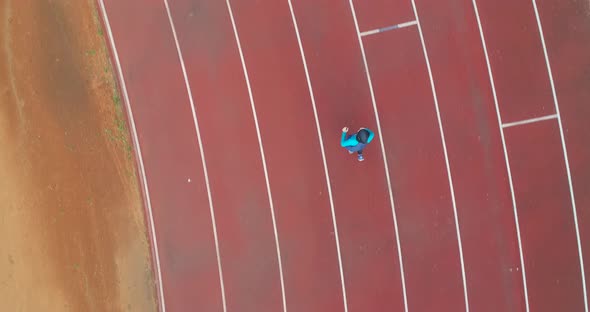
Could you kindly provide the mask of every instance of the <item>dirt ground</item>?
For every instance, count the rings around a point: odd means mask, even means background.
[[[0,311],[156,311],[155,290],[141,194],[136,176],[134,160],[120,99],[117,92],[94,0],[0,0]]]

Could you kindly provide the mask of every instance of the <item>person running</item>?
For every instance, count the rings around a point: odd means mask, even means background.
[[[349,128],[345,126],[342,130],[341,142],[341,146],[347,149],[350,154],[357,152],[358,156],[358,161],[364,161],[363,153],[363,149],[371,142],[374,137],[374,133],[370,130],[366,128],[360,128],[358,132],[352,135],[348,135]]]

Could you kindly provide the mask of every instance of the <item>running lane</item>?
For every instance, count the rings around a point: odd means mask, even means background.
[[[487,45],[503,122],[508,123],[548,115],[555,114],[555,109],[551,94],[551,90],[547,74],[543,52],[531,0],[518,1],[508,0],[500,0],[490,1],[478,0],[477,4]],[[465,0],[464,12],[473,13],[472,5],[468,5]]]
[[[228,10],[225,1],[193,0],[168,0],[183,55],[200,125],[216,217],[228,311],[282,311],[282,299],[278,260],[270,208],[261,155],[245,79]]]
[[[406,273],[410,311],[461,311],[465,309],[459,250],[448,178],[440,133],[427,69],[417,27],[414,26],[363,37],[367,59],[380,116],[387,155],[393,180],[394,200],[400,226],[400,233]]]
[[[360,49],[350,7],[347,1],[311,0],[298,0],[293,3],[308,64],[324,140],[340,235],[349,311],[403,311],[404,304],[398,253],[391,206],[379,136],[365,150],[365,162],[358,163],[355,155],[350,155],[339,144],[342,126],[349,126],[351,131],[356,131],[361,127],[367,127],[377,132],[376,122]]]
[[[590,18],[584,12],[590,12],[590,2],[578,1],[545,0],[539,1],[538,6],[552,69],[560,109],[560,113],[564,129],[575,196],[585,265],[586,281],[588,283],[590,268],[590,191],[590,144],[590,125],[588,121],[590,117],[590,75]]]
[[[449,160],[455,188],[455,196],[462,238],[470,308],[476,311],[524,311],[526,308],[516,223],[501,135],[484,52],[473,5],[471,0],[450,0],[438,6],[423,0],[416,0],[417,9],[421,22],[437,94],[448,151]],[[510,80],[510,84],[516,88],[520,87]]]
[[[249,1],[231,1],[249,75],[267,161],[270,183],[273,195],[281,247],[287,306],[289,312],[314,312],[343,311],[343,301],[335,237],[330,208],[330,200],[327,188],[318,136],[304,72],[290,15],[287,1],[261,0],[254,5]]]
[[[530,311],[584,311],[584,306],[581,276],[570,196],[557,120],[548,120],[531,124],[506,128],[505,133],[512,171],[517,205],[519,210],[528,286]]]
[[[106,6],[126,85],[142,152],[157,237],[162,276],[162,284],[167,311],[181,311],[191,307],[199,307],[200,311],[222,311],[220,284],[211,218],[200,153],[189,101],[163,1],[157,0],[140,1],[106,1]]]

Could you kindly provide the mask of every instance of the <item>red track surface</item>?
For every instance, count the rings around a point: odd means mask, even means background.
[[[522,275],[520,269],[519,250],[510,191],[499,126],[476,18],[471,9],[456,13],[452,8],[471,6],[471,0],[449,0],[446,6],[431,6],[423,1],[418,1],[418,9],[421,15],[426,46],[428,50],[445,132],[451,170],[454,182],[459,222],[463,239],[470,307],[475,311],[490,311],[490,306],[496,311],[524,310]],[[448,53],[436,53],[436,51],[448,51]],[[449,20],[454,13],[457,17]],[[442,29],[446,35],[441,35]]]
[[[161,311],[466,311],[588,311],[583,270],[590,271],[590,170],[589,81],[590,20],[585,14],[590,8],[575,1],[545,0],[538,8],[543,37],[531,1],[416,0],[416,12],[410,0],[355,1],[355,12],[347,1],[293,0],[292,9],[288,0],[228,1],[194,0],[104,0],[104,18],[133,130],[153,245]],[[378,135],[365,152],[366,162],[359,163],[337,144],[342,126],[368,126]],[[405,27],[359,37],[359,33],[416,20],[420,22]]]
[[[364,126],[377,130],[371,100],[350,8],[345,1],[337,2],[329,0],[303,0],[294,2],[294,11],[298,18],[303,46],[306,52],[310,76],[318,109],[319,120],[323,130],[327,161],[329,167],[341,243],[345,283],[347,287],[348,308],[352,311],[364,310],[375,311],[386,307],[403,310],[403,302],[396,242],[384,165],[379,144],[375,144],[365,152],[365,157],[371,162],[359,163],[338,145],[340,130],[345,123],[355,129]]]
[[[430,84],[418,33],[417,28],[405,28],[398,31],[384,33],[380,36],[366,37],[365,44],[368,59],[373,60],[369,65],[378,103],[397,103],[401,105],[384,105],[380,111],[383,122],[383,134],[394,178],[393,187],[400,226],[400,233],[407,276],[414,276],[407,281],[409,306],[421,311],[434,310],[443,304],[456,311],[465,308],[457,239],[454,223],[452,203],[440,134]],[[393,84],[399,86],[399,91],[395,91],[389,86]]]

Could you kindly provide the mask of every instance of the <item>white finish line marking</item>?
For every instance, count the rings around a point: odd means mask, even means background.
[[[551,115],[535,118],[528,119],[520,121],[502,124],[502,128],[506,128],[515,126],[528,124],[546,120],[555,119],[558,117],[557,114],[552,114],[554,115]]]
[[[403,23],[397,25],[389,26],[372,30],[371,30],[359,33],[362,37],[375,34],[384,32],[388,31],[407,27],[417,25],[417,21],[411,21]]]

